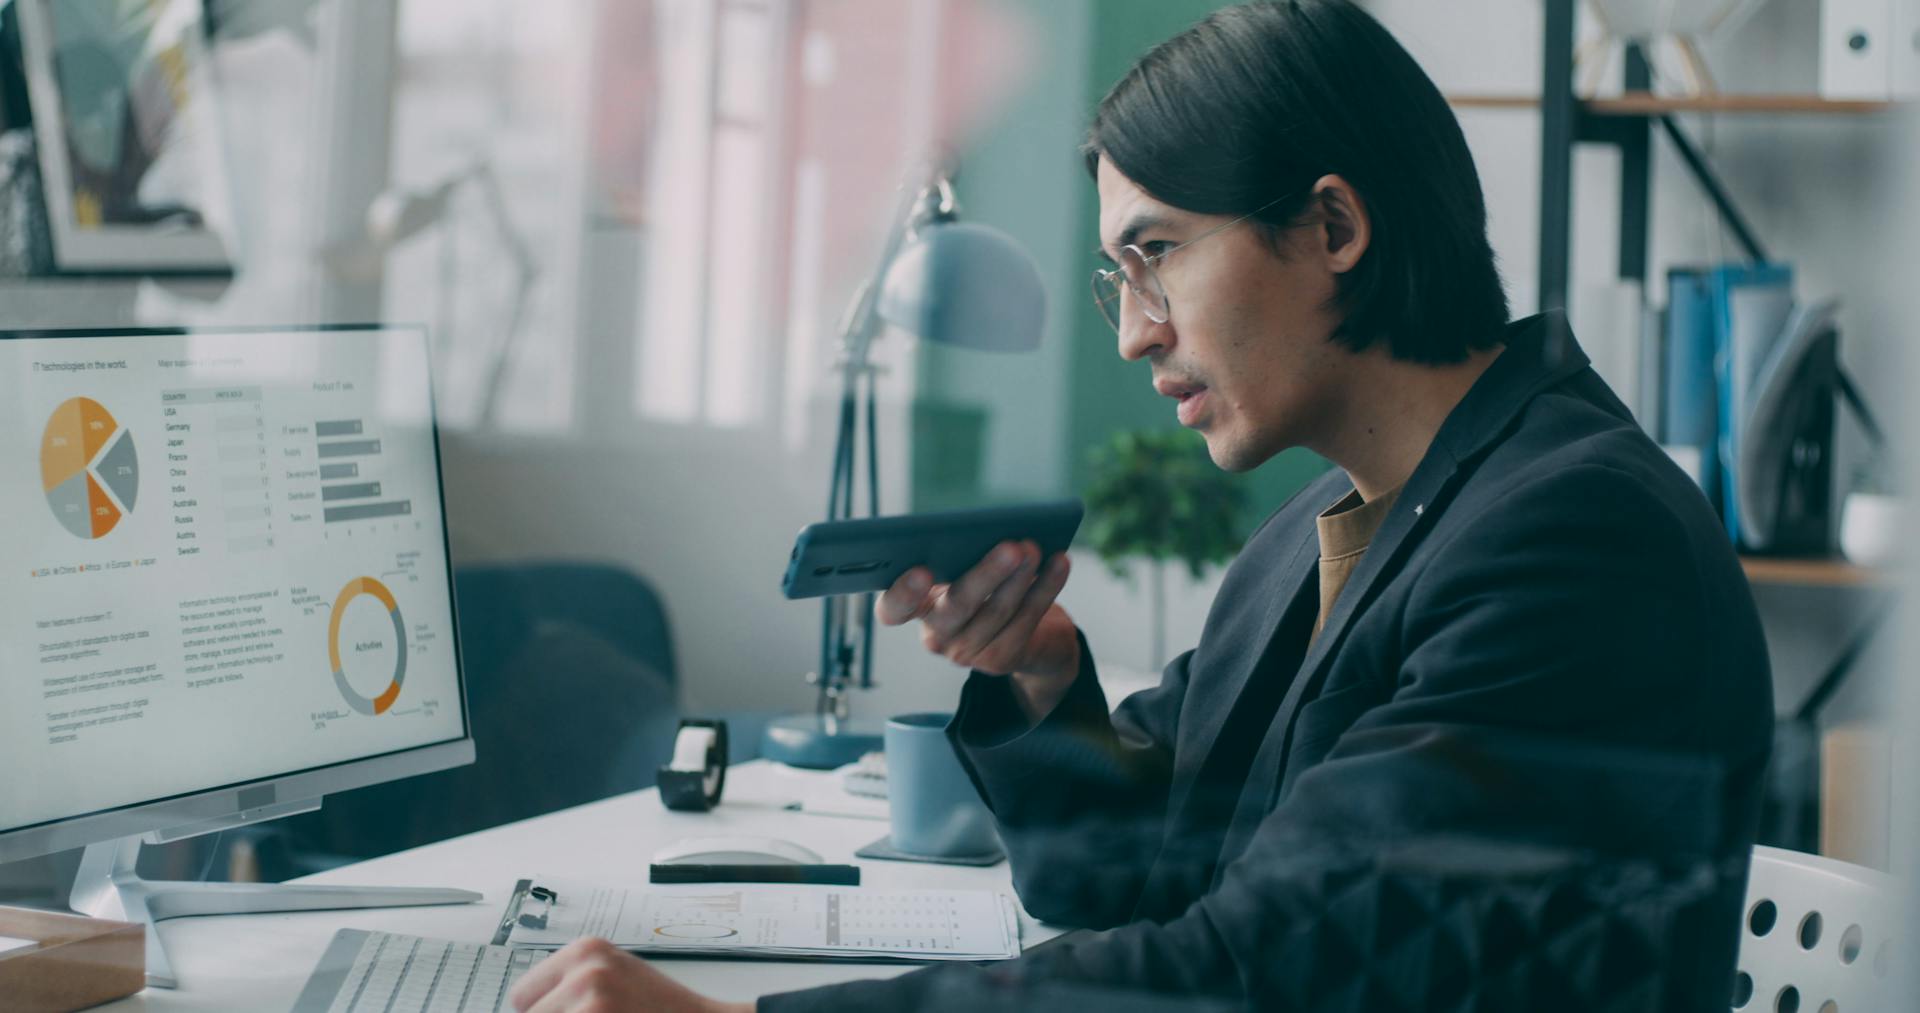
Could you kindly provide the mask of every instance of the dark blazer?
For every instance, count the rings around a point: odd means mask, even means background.
[[[1646,437],[1554,316],[1511,324],[1505,349],[1446,421],[1310,646],[1307,637],[1318,608],[1316,515],[1351,487],[1337,470],[1293,497],[1254,534],[1225,577],[1197,647],[1168,665],[1159,688],[1132,695],[1111,716],[1090,657],[1058,708],[1029,730],[1000,679],[974,674],[949,733],[1004,837],[1021,901],[1041,921],[1113,930],[1004,965],[998,975],[1256,1002],[1272,988],[1267,946],[1286,910],[1287,875],[1316,844],[1465,836],[1667,861],[1743,861],[1752,844],[1772,725],[1771,683],[1764,642],[1747,583],[1726,535],[1698,488]],[[763,1000],[762,1008],[911,1008],[963,970],[939,970]],[[1731,977],[1737,913],[1701,952]]]

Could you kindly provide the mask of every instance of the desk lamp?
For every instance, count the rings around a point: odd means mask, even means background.
[[[935,167],[922,188],[905,193],[875,271],[855,295],[844,324],[836,367],[842,383],[826,520],[849,519],[855,515],[856,447],[860,419],[864,414],[867,516],[879,515],[875,368],[869,355],[885,324],[940,344],[989,351],[1027,351],[1038,346],[1047,308],[1043,284],[1033,259],[1008,235],[983,225],[961,223],[948,171]],[[881,723],[849,719],[851,688],[871,689],[874,594],[829,598],[823,604],[820,664],[807,680],[818,689],[815,712],[778,717],[766,728],[761,749],[764,757],[795,766],[820,769],[840,767],[882,747]]]
[[[377,195],[369,204],[362,233],[326,251],[329,264],[348,277],[366,280],[379,278],[386,254],[431,227],[440,227],[436,354],[443,357],[449,352],[456,324],[452,303],[459,286],[457,257],[450,228],[454,198],[464,188],[474,189],[513,269],[514,287],[500,337],[491,349],[478,418],[482,424],[493,424],[540,270],[531,246],[512,220],[504,193],[490,164],[482,159],[453,172],[432,185],[418,188],[394,188]]]

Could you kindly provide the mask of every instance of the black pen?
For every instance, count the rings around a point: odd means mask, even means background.
[[[856,886],[860,885],[860,870],[857,866],[840,864],[710,864],[675,863],[650,865],[651,882],[658,884],[755,883]]]

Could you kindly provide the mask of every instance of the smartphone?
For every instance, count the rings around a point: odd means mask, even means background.
[[[809,525],[798,534],[782,586],[786,598],[798,599],[884,591],[909,569],[924,565],[933,571],[936,582],[950,582],[968,571],[1001,542],[1027,540],[1038,544],[1045,560],[1069,547],[1085,513],[1080,500],[1068,500],[970,510],[824,522]]]

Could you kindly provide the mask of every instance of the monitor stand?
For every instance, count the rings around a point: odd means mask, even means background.
[[[172,988],[178,986],[171,965],[157,932],[157,922],[171,917],[471,903],[484,899],[482,894],[464,890],[429,888],[333,886],[291,884],[166,882],[144,880],[136,873],[136,862],[143,838],[136,836],[86,846],[71,895],[70,906],[82,914],[143,924],[146,935],[146,982],[151,987]]]

